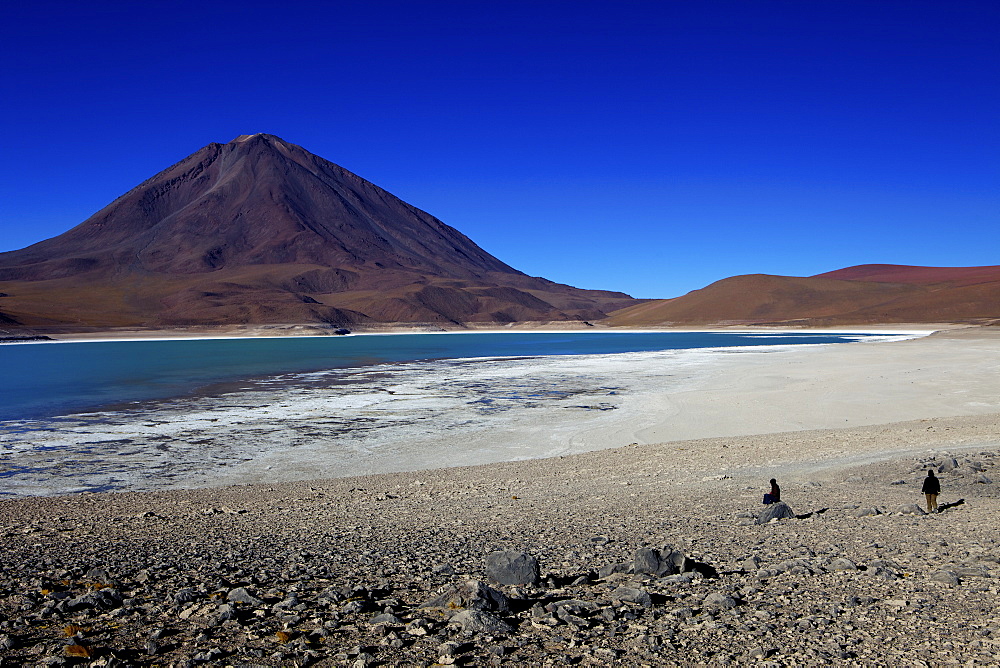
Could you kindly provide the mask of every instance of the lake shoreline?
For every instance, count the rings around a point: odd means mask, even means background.
[[[12,495],[57,494],[73,490],[207,487],[383,473],[561,456],[629,445],[894,423],[917,419],[1000,413],[996,369],[985,362],[998,358],[997,337],[990,332],[964,330],[893,342],[712,350],[700,349],[652,353],[412,363],[305,374],[313,387],[280,382],[214,396],[180,398],[118,413],[99,413],[61,418],[50,427],[0,436],[7,450],[5,492]]]
[[[772,325],[716,325],[694,326],[617,327],[587,324],[570,321],[540,323],[518,323],[507,326],[469,324],[465,327],[424,324],[393,323],[377,326],[362,326],[349,328],[352,335],[499,333],[563,332],[572,333],[598,332],[603,333],[690,332],[774,332],[829,333],[890,333],[947,331],[980,328],[975,326],[946,323],[898,323],[811,327]],[[50,331],[43,328],[33,330],[30,337],[12,338],[6,343],[79,342],[100,342],[126,340],[149,341],[184,339],[208,340],[250,338],[333,337],[336,328],[302,324],[282,325],[229,326],[149,329],[111,329],[95,331]],[[35,337],[36,332],[49,340],[42,340]]]

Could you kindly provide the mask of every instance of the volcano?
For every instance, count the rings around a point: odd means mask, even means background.
[[[638,302],[624,293],[579,289],[524,274],[491,255],[454,228],[345,169],[271,134],[243,135],[226,144],[212,143],[145,181],[66,233],[23,249],[0,254],[0,322],[5,328],[64,329],[317,323],[341,327],[369,323],[426,323],[448,325],[534,321],[586,321],[603,318],[610,312]]]

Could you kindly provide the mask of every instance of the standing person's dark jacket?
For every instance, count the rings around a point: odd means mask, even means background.
[[[940,480],[934,476],[932,472],[929,472],[927,477],[924,480],[922,488],[922,493],[927,494],[940,494]]]

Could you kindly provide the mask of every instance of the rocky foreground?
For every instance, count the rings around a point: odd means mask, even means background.
[[[684,665],[1000,665],[1000,454],[995,447],[915,455],[845,468],[797,469],[781,480],[789,517],[769,521],[760,502],[767,478],[736,467],[720,474],[705,461],[717,451],[737,456],[740,442],[719,439],[698,443],[702,467],[692,467],[687,445],[639,446],[550,460],[316,482],[158,493],[96,494],[0,502],[0,653],[3,665],[177,666]],[[926,466],[941,471],[943,513],[924,515],[919,490]]]

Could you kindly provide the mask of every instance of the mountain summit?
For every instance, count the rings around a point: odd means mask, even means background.
[[[635,301],[621,293],[580,290],[523,274],[483,250],[460,232],[345,169],[271,134],[250,134],[224,144],[212,143],[134,188],[70,231],[21,250],[0,254],[0,318],[28,326],[163,326],[322,322],[343,325],[365,322],[431,322],[444,323],[595,319]]]

